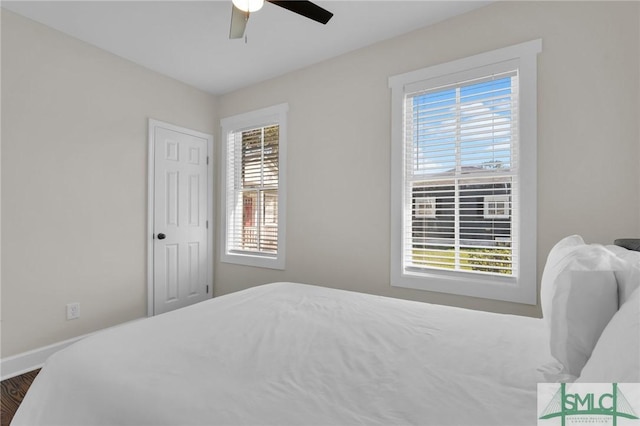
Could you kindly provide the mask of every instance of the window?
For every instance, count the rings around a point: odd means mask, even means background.
[[[510,195],[491,195],[484,198],[484,219],[511,219],[510,210]],[[506,241],[503,237],[500,241]]]
[[[414,197],[415,209],[415,218],[436,218],[436,197]]]
[[[392,211],[391,284],[397,286],[534,304],[536,300],[536,57],[541,48],[541,41],[537,40],[392,77],[389,81],[392,92]]]
[[[223,149],[224,205],[222,249],[221,260],[225,262],[278,269],[284,269],[285,240],[284,235],[284,210],[286,193],[285,188],[286,119],[287,105],[283,104],[260,110],[223,119],[221,123],[224,145]]]

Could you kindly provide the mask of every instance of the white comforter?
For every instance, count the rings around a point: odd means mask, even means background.
[[[547,335],[542,320],[459,309],[298,284],[275,283],[223,296],[183,309],[110,329],[85,339],[52,356],[34,382],[13,421],[12,425],[199,425],[226,424],[277,425],[343,425],[366,424],[401,425],[536,425],[536,397],[537,367],[549,360]]]

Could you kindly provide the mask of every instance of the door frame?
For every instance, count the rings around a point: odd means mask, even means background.
[[[207,219],[208,223],[207,230],[207,282],[211,287],[210,295],[213,295],[213,264],[215,247],[214,242],[214,174],[213,170],[214,158],[214,141],[212,135],[149,118],[148,123],[148,165],[147,188],[147,274],[147,317],[155,316],[154,309],[154,223],[155,201],[155,128],[163,128],[201,138],[206,139],[207,143],[207,182],[208,186],[207,195]]]

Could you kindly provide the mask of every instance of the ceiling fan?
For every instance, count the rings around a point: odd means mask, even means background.
[[[243,38],[247,23],[250,13],[257,11],[263,6],[265,0],[233,0],[231,22],[229,38],[234,39]],[[333,17],[332,13],[310,1],[284,0],[266,0],[266,1],[313,20],[320,23],[325,24]]]

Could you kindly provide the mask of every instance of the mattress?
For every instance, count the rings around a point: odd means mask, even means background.
[[[192,306],[97,333],[51,356],[34,382],[14,418],[12,425],[323,425],[381,424],[386,425],[527,425],[536,424],[536,383],[542,381],[536,369],[550,360],[547,329],[541,319],[488,313],[293,283],[273,283],[219,297]]]

